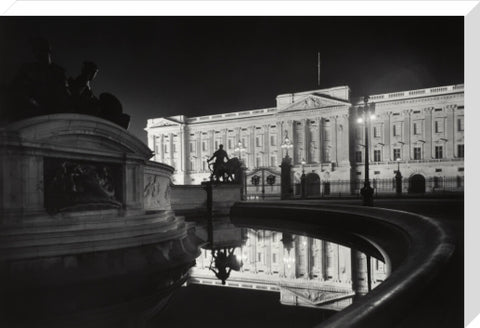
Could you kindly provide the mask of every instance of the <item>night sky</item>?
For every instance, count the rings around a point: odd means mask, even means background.
[[[145,142],[146,134],[143,130],[148,118],[180,115],[195,116],[275,106],[275,98],[277,94],[317,89],[317,52],[321,53],[321,87],[349,85],[354,96],[464,83],[464,36],[463,17],[0,17],[0,84],[7,84],[20,65],[33,60],[29,43],[30,36],[43,36],[51,42],[54,63],[66,68],[67,76],[78,76],[83,60],[94,61],[101,68],[93,86],[94,93],[110,92],[117,96],[123,104],[124,111],[132,116],[130,130]]]

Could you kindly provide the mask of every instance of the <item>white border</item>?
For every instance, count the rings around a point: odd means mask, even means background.
[[[2,0],[0,4],[0,12],[4,15],[17,16],[66,16],[71,15],[114,16],[186,16],[197,15],[220,16],[329,16],[333,15],[344,16],[389,16],[437,16],[450,15],[465,16],[465,80],[466,112],[465,129],[467,145],[466,160],[465,207],[465,324],[471,323],[467,328],[480,328],[479,306],[476,301],[480,292],[480,259],[476,250],[479,246],[480,219],[475,216],[476,212],[472,205],[478,202],[476,195],[480,186],[480,170],[473,165],[480,159],[479,151],[474,151],[474,141],[480,140],[478,124],[480,117],[479,79],[480,73],[480,45],[478,33],[480,29],[480,8],[477,1],[11,1]],[[448,40],[445,40],[445,47],[448,47]]]
[[[243,15],[258,16],[277,16],[291,15],[315,16],[320,15],[324,16],[335,15],[354,16],[373,15],[412,15],[416,16],[451,15],[463,16],[473,9],[478,1],[44,1],[27,0],[14,2],[8,1],[10,5],[4,14],[9,15],[108,15],[163,15],[167,16],[174,15],[188,16],[193,15],[227,15],[239,16]]]

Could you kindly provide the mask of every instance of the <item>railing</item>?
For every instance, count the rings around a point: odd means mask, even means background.
[[[226,119],[230,119],[235,117],[252,116],[258,116],[268,114],[277,111],[277,108],[264,108],[262,109],[256,109],[244,111],[234,112],[222,114],[219,114],[203,116],[190,118],[187,119],[187,122],[190,123],[201,121],[217,120]]]
[[[383,101],[389,101],[393,99],[397,99],[413,97],[420,97],[431,95],[437,95],[443,93],[449,93],[456,92],[464,90],[464,84],[456,84],[458,85],[453,85],[437,87],[431,88],[397,92],[384,94],[378,94],[370,96],[370,101],[376,102]],[[363,104],[363,97],[356,99],[351,103],[358,105]]]

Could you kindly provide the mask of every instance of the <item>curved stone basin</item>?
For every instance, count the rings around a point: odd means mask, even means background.
[[[319,205],[297,202],[264,202],[260,203],[237,203],[231,210],[232,223],[254,225],[261,227],[270,227],[288,226],[309,231],[312,235],[321,234],[324,229],[342,231],[344,243],[353,243],[359,239],[377,249],[381,252],[392,272],[388,279],[361,299],[319,325],[319,327],[390,327],[405,314],[409,307],[414,306],[416,298],[435,278],[448,262],[455,249],[455,238],[449,228],[435,220],[419,215],[406,212],[376,208],[341,205]]]

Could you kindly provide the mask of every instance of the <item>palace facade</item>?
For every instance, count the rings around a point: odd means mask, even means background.
[[[206,161],[221,144],[231,157],[236,156],[243,160],[248,172],[253,172],[261,168],[267,168],[272,172],[279,172],[279,166],[287,151],[292,160],[295,183],[299,183],[302,172],[306,173],[308,181],[317,183],[310,187],[309,194],[327,193],[334,189],[344,192],[352,191],[352,186],[343,182],[360,182],[364,179],[365,143],[365,129],[363,123],[358,123],[358,108],[364,105],[363,98],[351,98],[349,86],[341,86],[332,88],[278,95],[274,107],[195,117],[178,116],[149,119],[147,123],[148,145],[154,152],[154,160],[168,164],[175,168],[174,184],[198,184],[208,179],[210,172]],[[403,187],[405,192],[411,191],[413,184],[422,191],[433,191],[448,188],[454,190],[463,190],[464,150],[464,85],[450,85],[424,89],[369,95],[369,103],[376,112],[369,126],[369,148],[370,178],[379,183],[387,181],[384,191],[395,190],[391,183],[398,168],[406,182]],[[287,138],[294,147],[287,149],[282,146]]]

